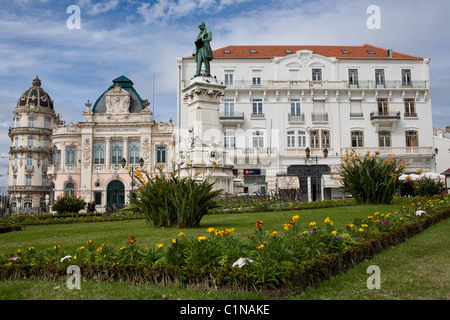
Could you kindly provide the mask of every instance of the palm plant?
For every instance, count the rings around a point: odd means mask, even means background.
[[[404,171],[405,167],[403,162],[395,160],[395,155],[386,159],[379,159],[377,151],[372,157],[368,151],[364,156],[358,155],[352,151],[344,156],[345,161],[341,166],[341,178],[342,188],[344,192],[349,194],[360,204],[390,204],[394,196],[400,189],[402,185],[402,181],[398,178]]]

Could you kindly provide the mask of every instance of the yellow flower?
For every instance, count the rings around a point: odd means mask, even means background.
[[[335,236],[339,233],[335,230],[331,232],[334,236]]]
[[[21,249],[17,249],[16,253],[19,254],[21,253]]]
[[[207,229],[208,234],[209,233],[212,233],[216,230],[212,227],[211,227]]]
[[[334,223],[335,222],[331,221],[329,217],[327,217],[324,222],[326,223],[330,223],[328,224],[333,225]]]
[[[102,249],[104,248],[100,247],[97,249],[97,252],[102,252]]]
[[[182,232],[179,232],[179,236],[184,236],[186,235]]]
[[[292,221],[295,222],[301,217],[298,215],[296,215],[292,217]]]
[[[316,223],[314,222],[310,222],[309,226],[312,227],[316,226]]]
[[[365,230],[363,228],[359,228],[359,232],[363,232]]]
[[[161,244],[156,244],[156,247],[159,249],[163,247],[165,245]]]
[[[350,227],[351,228],[355,227],[354,226],[353,224],[347,224],[346,226]]]
[[[264,244],[260,244],[258,247],[259,250],[264,250],[265,246]]]
[[[85,249],[85,247],[83,246],[80,247],[76,250],[79,251]]]
[[[367,224],[363,224],[360,226],[365,227],[367,228],[369,226]]]
[[[94,242],[91,240],[87,240],[86,243],[86,245],[90,245]]]
[[[126,249],[125,245],[124,247],[123,245],[120,249],[121,251]]]
[[[175,244],[177,241],[176,237],[175,239],[174,237],[172,240],[172,244],[173,242]]]
[[[73,259],[77,259],[77,258],[76,254],[73,258]]]
[[[277,235],[277,231],[273,231],[271,234],[271,237],[275,237]]]
[[[32,251],[36,248],[32,247],[28,247],[30,248],[27,250]]]
[[[55,245],[54,248],[54,250],[60,249],[61,247],[61,245],[57,244],[59,245]]]
[[[204,236],[199,236],[198,239],[199,242],[205,241],[206,239],[206,237]]]

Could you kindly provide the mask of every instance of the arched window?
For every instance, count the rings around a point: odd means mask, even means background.
[[[75,196],[75,184],[72,182],[67,182],[65,185],[64,190],[64,194],[67,196]]]

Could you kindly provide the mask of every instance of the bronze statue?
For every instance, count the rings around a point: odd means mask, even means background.
[[[210,71],[210,62],[213,58],[212,50],[210,45],[210,41],[212,41],[212,34],[210,30],[206,29],[204,21],[199,24],[200,32],[195,42],[196,49],[193,55],[197,64],[197,67],[195,77],[201,76],[201,72],[202,64],[203,63],[205,68],[205,72],[204,76],[209,77],[211,76]]]

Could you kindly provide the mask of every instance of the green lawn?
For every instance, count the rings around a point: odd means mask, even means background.
[[[0,252],[11,254],[20,248],[25,249],[32,246],[38,249],[50,248],[59,243],[65,249],[74,249],[85,244],[88,239],[94,241],[94,245],[100,245],[105,242],[119,246],[127,242],[130,236],[135,236],[140,243],[149,246],[159,243],[167,244],[182,231],[187,235],[207,235],[207,228],[212,227],[217,229],[236,228],[235,234],[247,238],[255,229],[255,223],[259,220],[264,220],[264,228],[270,231],[281,231],[283,223],[290,220],[293,215],[300,215],[300,225],[306,229],[311,221],[315,221],[320,226],[324,226],[324,219],[329,216],[335,223],[336,228],[344,229],[345,224],[352,223],[355,217],[366,217],[377,211],[381,213],[393,212],[400,209],[402,205],[385,205],[381,206],[351,206],[323,209],[300,210],[276,212],[208,215],[202,219],[200,227],[191,229],[165,228],[148,228],[145,220],[129,220],[112,222],[79,223],[38,226],[27,226],[25,231],[11,232],[0,235]]]
[[[282,297],[289,300],[308,300],[331,299],[337,300],[432,299],[450,300],[450,260],[448,259],[450,243],[448,235],[450,231],[450,220],[446,220],[417,235],[409,240],[380,254],[314,289],[310,288],[303,293]],[[127,300],[161,299],[228,300],[253,300],[274,299],[274,296],[268,296],[263,293],[230,292],[174,287],[134,286],[116,283],[81,282],[81,290],[69,290],[63,281],[58,282],[42,281],[3,281],[0,285],[0,299],[24,300],[29,299],[68,300]],[[127,241],[129,236],[134,235],[141,242],[150,244],[159,242],[166,243],[181,230],[173,228],[159,229],[148,229],[144,219],[120,222],[82,223],[62,225],[27,227],[25,231],[0,234],[0,251],[9,252],[32,245],[36,247],[48,248],[56,243],[69,247],[76,247],[84,244],[89,238],[101,244],[106,241],[119,245]],[[221,228],[236,228],[236,233],[246,238],[254,229],[254,225],[257,220],[263,220],[266,230],[282,230],[282,224],[296,214],[300,215],[300,224],[306,228],[310,221],[316,221],[319,225],[323,225],[323,220],[328,216],[334,221],[337,228],[342,228],[356,217],[365,217],[377,211],[382,213],[393,212],[399,209],[401,205],[389,206],[361,206],[295,211],[205,216],[199,229],[182,229],[188,235],[204,235],[208,227]],[[369,275],[365,272],[370,265],[378,265],[381,271],[381,290],[369,290],[365,284]]]

